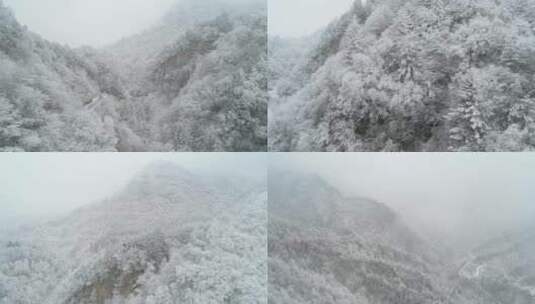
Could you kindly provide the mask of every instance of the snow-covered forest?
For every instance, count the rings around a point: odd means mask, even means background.
[[[299,39],[269,38],[269,146],[272,151],[532,151],[535,145],[535,2],[530,0],[371,0],[364,2],[357,0],[350,10],[317,34]]]
[[[0,151],[265,151],[267,146],[267,44],[266,1],[180,0],[158,25],[134,36],[125,38],[109,46],[96,49],[91,47],[70,48],[44,39],[16,20],[16,14],[0,0]]]
[[[5,304],[68,304],[99,304],[244,303],[267,303],[267,199],[265,170],[243,176],[237,173],[221,176],[212,172],[186,170],[174,163],[165,161],[153,163],[137,174],[124,188],[102,201],[86,205],[71,213],[42,224],[25,226],[7,231],[0,230],[0,303]]]
[[[285,171],[279,169],[270,171],[270,176],[278,176],[268,180],[269,205],[268,249],[269,255],[269,303],[276,304],[354,303],[365,304],[535,304],[535,235],[532,223],[530,227],[518,227],[514,230],[504,230],[488,239],[472,244],[469,249],[463,249],[439,237],[431,240],[427,231],[413,229],[399,213],[386,205],[372,199],[347,195],[318,175],[293,171]],[[472,226],[482,225],[475,218]]]

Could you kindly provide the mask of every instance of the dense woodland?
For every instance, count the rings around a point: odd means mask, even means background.
[[[265,176],[261,173],[245,178],[239,175],[219,176],[185,170],[171,163],[163,162],[151,165],[137,175],[126,187],[105,200],[79,209],[70,214],[40,225],[30,225],[5,233],[0,232],[0,304],[159,304],[192,303],[267,303],[266,274],[267,197]]]
[[[319,177],[301,173],[274,170],[269,173],[280,177],[268,180],[269,202],[268,206],[269,222],[268,226],[269,304],[321,304],[325,303],[368,304],[530,304],[535,302],[535,258],[532,253],[535,249],[535,236],[532,227],[490,238],[465,250],[425,232],[411,229],[400,215],[385,205],[370,199],[344,196],[340,191]]]
[[[533,151],[535,144],[535,2],[530,0],[370,0],[365,5],[356,0],[351,10],[333,22],[318,35],[305,39],[310,46],[303,56],[294,56],[303,45],[303,39],[295,41],[271,37],[269,45],[270,71],[270,100],[269,131],[270,149],[278,151]]]
[[[266,4],[262,1],[251,1],[247,4],[215,0],[204,1],[182,0],[157,26],[135,36],[126,38],[110,46],[100,49],[85,47],[74,49],[45,40],[18,23],[13,12],[0,2],[0,150],[6,151],[266,151],[267,141],[267,62]]]

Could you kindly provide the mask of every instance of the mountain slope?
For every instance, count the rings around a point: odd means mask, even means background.
[[[265,183],[245,182],[227,176],[225,181],[188,172],[170,163],[157,163],[145,169],[122,191],[104,201],[78,210],[66,217],[10,236],[0,241],[0,303],[231,303],[265,303],[265,278],[267,267],[265,259],[266,229],[266,197]]]
[[[406,227],[398,216],[384,205],[365,199],[345,198],[335,189],[319,178],[286,172],[274,173],[279,179],[269,179],[269,235],[268,233],[270,303],[448,303],[442,291],[437,254],[418,237]]]
[[[4,150],[22,150],[29,151],[52,150],[112,150],[116,140],[113,135],[114,126],[111,121],[84,108],[92,99],[101,94],[108,100],[117,100],[124,97],[120,80],[100,61],[91,49],[75,51],[44,40],[20,26],[10,11],[0,2],[0,78],[0,148]]]
[[[0,149],[32,151],[164,151],[261,151],[267,148],[267,81],[265,76],[267,49],[265,5],[256,0],[246,4],[238,4],[215,0],[198,2],[190,0],[182,0],[156,27],[100,50],[88,48],[72,49],[49,42],[30,32],[16,21],[11,11],[0,3],[0,114]]]
[[[469,292],[466,292],[466,288],[458,288],[454,291],[464,296],[472,296],[476,298],[481,298],[480,294],[484,294],[494,302],[491,303],[531,303],[535,302],[535,261],[532,253],[534,249],[534,235],[531,233],[515,233],[490,240],[480,245],[473,250],[462,264],[458,271],[459,275],[462,279],[461,284],[473,286],[473,290],[479,291],[474,295]]]
[[[453,0],[430,1],[424,0],[375,0],[363,5],[357,0],[351,10],[329,25],[305,58],[296,60],[292,73],[270,79],[272,101],[270,120],[270,149],[280,151],[503,151],[533,150],[533,120],[535,116],[535,100],[533,83],[535,55],[535,6],[532,1],[487,1]]]
[[[533,280],[535,269],[533,258],[533,233],[515,233],[483,243],[469,253],[459,252],[460,258],[443,254],[408,228],[398,214],[383,205],[369,199],[344,197],[339,191],[319,177],[305,174],[272,170],[268,181],[269,201],[268,243],[269,285],[269,303],[340,303],[401,304],[406,303],[479,304],[534,303],[535,299]],[[438,239],[437,246],[449,247]]]

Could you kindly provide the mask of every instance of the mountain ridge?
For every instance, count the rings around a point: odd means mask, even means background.
[[[125,304],[177,302],[204,303],[230,301],[234,303],[265,303],[265,275],[267,267],[261,256],[265,256],[267,192],[264,187],[244,187],[231,177],[224,185],[216,181],[223,177],[206,178],[194,171],[184,169],[175,163],[163,161],[150,164],[135,175],[132,182],[107,199],[80,208],[61,218],[1,237],[0,242],[0,303],[21,303],[26,304],[49,303],[80,303],[103,304],[112,302]]]
[[[422,238],[408,227],[397,213],[386,206],[367,199],[350,199],[342,196],[340,192],[316,175],[303,173],[289,173],[283,170],[271,170],[269,182],[269,216],[268,226],[270,303],[330,303],[411,304],[415,303],[444,304],[456,303],[477,304],[533,303],[535,293],[531,282],[535,269],[533,259],[527,255],[532,243],[528,239],[518,238],[519,233],[492,241],[491,246],[454,257],[446,255],[438,245],[448,246],[438,240],[432,243]]]
[[[262,19],[265,12],[258,3],[233,14],[224,29],[217,19],[236,6],[221,3],[218,7],[211,7],[207,4],[194,4],[195,12],[206,11],[211,12],[202,19],[166,21],[159,26],[105,48],[96,50],[89,47],[73,49],[45,40],[20,25],[7,7],[1,5],[0,34],[0,64],[3,68],[0,77],[0,111],[3,117],[0,121],[0,149],[11,151],[248,151],[264,150],[267,143],[267,98],[264,88],[268,85],[261,71],[264,67],[267,47],[266,26]],[[194,43],[212,35],[208,49],[198,49]],[[192,12],[184,11],[179,3],[176,9],[186,16]],[[74,129],[74,134],[65,129]]]
[[[303,58],[294,59],[292,72],[271,79],[270,149],[276,151],[407,151],[529,151],[533,149],[531,121],[535,107],[532,85],[535,31],[532,20],[535,15],[535,7],[531,1],[482,1],[446,0],[435,3],[424,0],[381,0],[368,2],[364,7],[357,0],[349,11],[329,25]],[[509,111],[514,108],[522,108],[521,112]]]

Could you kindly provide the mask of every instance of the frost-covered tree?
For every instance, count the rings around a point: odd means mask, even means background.
[[[99,203],[91,204],[53,221],[14,230],[12,234],[0,234],[0,304],[51,304],[56,303],[75,304],[146,304],[212,303],[267,304],[267,212],[267,196],[265,175],[253,173],[245,177],[238,173],[221,176],[212,172],[189,172],[171,163],[164,162],[150,165],[139,173],[122,191]]]
[[[456,81],[457,88],[455,90],[457,94],[456,99],[456,105],[446,117],[450,126],[450,138],[453,143],[452,147],[462,147],[469,151],[477,151],[482,149],[483,139],[488,129],[482,109],[481,101],[478,99],[476,89],[474,86],[473,71],[470,71],[466,74],[460,75]]]
[[[3,111],[11,113],[8,126],[7,116],[0,143],[1,150],[44,151],[244,151],[265,151],[267,144],[267,32],[265,3],[256,0],[249,3],[233,3],[217,0],[199,2],[182,0],[164,19],[161,25],[134,36],[126,38],[109,47],[97,50],[87,47],[72,49],[45,40],[19,24],[9,9],[0,3],[0,95]]]
[[[534,148],[531,142],[534,118],[532,113],[535,37],[533,22],[534,6],[528,1],[481,1],[459,0],[426,1],[370,0],[364,8],[358,0],[351,10],[328,26],[303,61],[297,61],[291,75],[274,78],[270,87],[292,87],[290,94],[282,94],[277,90],[270,93],[277,102],[271,106],[270,129],[270,148],[274,150],[353,151],[453,151],[461,150],[494,151],[500,147],[515,147],[514,150],[530,150]],[[507,145],[499,144],[507,135],[512,135]]]

